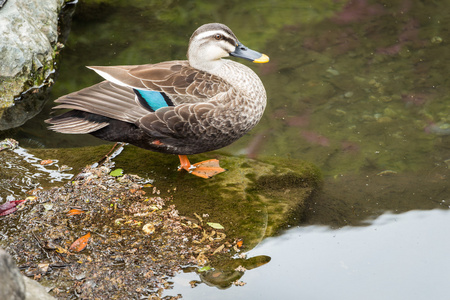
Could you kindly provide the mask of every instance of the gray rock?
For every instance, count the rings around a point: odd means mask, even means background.
[[[11,256],[0,247],[0,300],[50,300],[55,299],[47,293],[46,289],[36,281],[23,276],[20,272]]]
[[[31,279],[27,277],[24,277],[24,280],[26,288],[26,295],[25,300],[55,300],[55,298],[49,295],[47,292],[46,288],[44,287],[36,281]]]
[[[57,48],[58,30],[58,14],[65,0],[8,0],[0,10],[0,119],[4,109],[15,105],[15,98],[25,91],[43,85],[50,74],[54,72],[54,59]],[[18,126],[27,120],[21,120],[10,127]],[[35,114],[26,114],[28,117]]]
[[[0,299],[7,300],[14,300],[25,299],[25,285],[24,280],[21,274],[15,264],[11,256],[2,249],[0,249]]]

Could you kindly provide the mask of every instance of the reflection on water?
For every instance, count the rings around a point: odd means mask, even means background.
[[[427,210],[437,208],[449,209],[450,200],[450,187],[448,178],[449,170],[442,166],[437,166],[431,170],[416,172],[386,173],[374,172],[363,172],[356,174],[348,174],[327,178],[322,190],[308,207],[303,224],[316,225],[326,225],[334,227],[340,227],[348,225],[357,226],[363,224],[366,219],[375,217],[382,214],[386,211],[397,213],[405,212],[414,209]]]
[[[46,186],[56,183],[65,183],[74,176],[68,172],[70,168],[66,166],[60,166],[57,160],[49,160],[42,165],[43,159],[30,154],[25,148],[18,147],[13,150],[5,150],[1,152],[1,156],[2,164],[0,168],[0,204],[7,201],[17,200],[25,198],[28,191],[41,187],[41,181]]]
[[[336,230],[323,226],[294,227],[278,237],[267,239],[254,249],[249,252],[249,256],[267,255],[271,257],[270,263],[245,273],[240,280],[247,283],[243,287],[234,287],[220,291],[215,291],[209,286],[202,284],[193,289],[189,285],[189,280],[196,280],[195,275],[188,273],[180,274],[174,279],[175,287],[166,294],[175,295],[180,293],[187,299],[249,299],[249,295],[254,299],[406,299],[414,300],[425,299],[448,299],[448,278],[450,278],[450,262],[447,258],[450,250],[450,237],[447,229],[450,225],[450,211],[432,210],[430,211],[413,211],[402,214],[387,213],[363,227],[346,227]]]

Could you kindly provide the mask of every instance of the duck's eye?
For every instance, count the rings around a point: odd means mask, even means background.
[[[217,40],[220,40],[224,37],[220,34],[217,34],[213,37]]]

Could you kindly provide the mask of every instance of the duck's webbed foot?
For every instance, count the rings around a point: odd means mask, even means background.
[[[186,155],[179,155],[180,161],[180,166],[177,170],[185,170],[194,175],[204,178],[210,178],[222,172],[226,171],[226,169],[221,168],[219,164],[219,160],[215,159],[211,159],[193,164],[190,163]]]

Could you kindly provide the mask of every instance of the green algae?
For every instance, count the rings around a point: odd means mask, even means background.
[[[171,196],[173,201],[181,215],[194,218],[201,216],[209,222],[218,223],[225,227],[226,234],[238,238],[243,238],[247,247],[251,248],[265,237],[274,235],[289,224],[298,224],[301,220],[305,207],[305,203],[319,187],[322,179],[318,168],[307,162],[290,159],[280,159],[270,158],[259,160],[252,160],[247,158],[230,156],[217,152],[190,156],[191,163],[207,159],[217,158],[228,171],[209,179],[202,179],[182,171],[176,171],[179,164],[177,156],[151,152],[132,146],[125,146],[124,150],[118,156],[113,159],[117,168],[123,169],[125,174],[136,174],[142,177],[152,179],[154,185],[162,196]],[[60,163],[69,165],[76,171],[103,158],[105,154],[109,152],[111,145],[100,145],[102,146],[67,149],[35,149],[29,150],[37,156],[48,159],[58,159]]]

